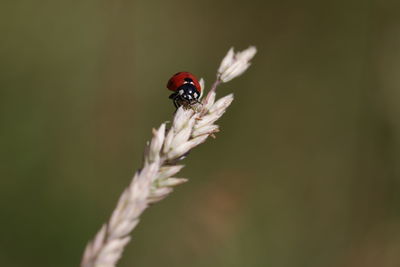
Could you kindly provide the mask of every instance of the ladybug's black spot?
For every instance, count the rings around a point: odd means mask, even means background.
[[[184,81],[189,82],[189,83],[194,81],[190,78],[184,78]]]

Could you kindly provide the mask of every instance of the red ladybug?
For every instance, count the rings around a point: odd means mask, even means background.
[[[199,99],[201,92],[201,87],[196,77],[192,74],[188,72],[178,72],[170,78],[167,84],[167,88],[172,91],[175,91],[168,97],[173,100],[175,107],[177,108],[182,105],[186,106],[191,105],[195,103],[199,103]]]

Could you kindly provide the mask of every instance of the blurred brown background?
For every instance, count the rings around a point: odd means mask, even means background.
[[[118,266],[173,266],[376,267],[400,266],[400,25],[400,2],[395,0],[299,1],[294,0],[204,1],[49,1],[7,0],[0,3],[0,121],[1,125],[0,236],[0,266],[16,267],[23,266],[78,266],[84,248],[110,214],[120,194],[140,164],[145,141],[151,137],[151,128],[170,118],[174,109],[165,85],[171,74],[183,70],[188,70],[212,83],[220,61],[231,46],[241,50],[255,44],[259,50],[251,68],[242,76],[218,88],[220,96],[234,91],[236,100],[220,122],[222,133],[192,152],[181,175],[190,178],[190,182],[180,187],[169,198],[147,210]]]

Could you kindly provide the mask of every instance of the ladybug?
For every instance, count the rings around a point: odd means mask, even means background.
[[[168,89],[174,92],[168,98],[172,99],[176,108],[183,105],[186,106],[190,106],[196,103],[200,103],[199,98],[201,94],[201,87],[196,77],[192,74],[188,72],[178,72],[170,78],[167,84]]]

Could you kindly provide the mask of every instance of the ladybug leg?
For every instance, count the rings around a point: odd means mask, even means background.
[[[173,93],[168,97],[171,99],[175,99],[178,95],[176,92],[174,93]]]
[[[179,101],[178,103],[179,98],[179,94],[178,96],[177,94],[173,100],[173,104],[174,103],[176,109],[178,109],[180,106]]]
[[[177,104],[177,99],[176,97],[173,101],[175,108],[178,109],[179,107],[178,102]]]
[[[178,102],[179,94],[178,94],[175,92],[176,93],[172,93],[169,97],[171,100],[172,98],[175,108],[178,109],[179,107]]]

